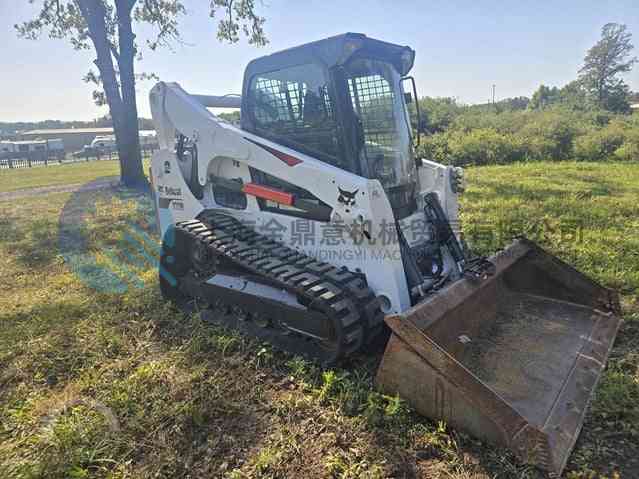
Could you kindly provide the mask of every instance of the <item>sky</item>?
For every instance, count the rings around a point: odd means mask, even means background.
[[[187,92],[217,95],[240,92],[244,68],[251,59],[289,47],[349,31],[363,33],[371,37],[412,47],[416,52],[415,66],[412,72],[417,81],[419,96],[451,96],[463,103],[482,103],[488,101],[494,83],[497,99],[531,94],[541,84],[561,86],[576,78],[586,52],[599,38],[601,27],[608,22],[625,23],[632,34],[639,54],[639,0],[531,0],[527,1],[487,0],[375,0],[369,1],[337,0],[266,0],[256,2],[260,14],[267,18],[266,33],[271,43],[259,49],[242,41],[232,45],[219,43],[216,38],[217,21],[208,17],[208,0],[183,0],[189,13],[181,19],[182,43],[156,52],[143,51],[144,57],[137,65],[138,72],[156,73],[162,81],[178,81]],[[13,25],[31,18],[37,8],[26,0],[0,0],[0,18],[6,26],[0,30],[0,121],[90,120],[105,114],[108,109],[93,105],[91,98],[92,87],[81,81],[95,57],[91,51],[74,51],[68,42],[45,37],[34,42],[17,38]],[[153,80],[138,84],[138,108],[141,116],[150,117],[147,96]],[[639,64],[625,78],[633,90],[639,90],[639,68]],[[139,38],[148,37],[152,31],[135,27]]]

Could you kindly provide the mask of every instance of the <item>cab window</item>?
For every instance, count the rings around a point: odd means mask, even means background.
[[[339,143],[337,133],[337,125],[327,79],[322,68],[314,64],[305,64],[267,73],[261,73],[252,78],[249,88],[249,111],[257,133],[276,142],[310,155],[328,163],[341,167],[339,157]]]

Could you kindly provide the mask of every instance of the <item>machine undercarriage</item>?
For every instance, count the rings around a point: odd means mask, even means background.
[[[363,344],[377,336],[383,327],[383,316],[376,297],[368,287],[364,276],[314,259],[260,235],[228,215],[205,211],[195,220],[178,223],[171,234],[172,238],[166,240],[161,264],[165,272],[160,278],[161,288],[165,296],[180,304],[195,300],[219,313],[217,317],[231,327],[270,343],[283,350],[306,356],[325,364],[331,364],[359,351]]]

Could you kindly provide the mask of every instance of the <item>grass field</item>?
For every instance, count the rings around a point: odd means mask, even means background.
[[[203,322],[197,316],[186,317],[160,301],[154,271],[143,254],[132,258],[125,287],[113,281],[99,291],[89,287],[103,265],[115,265],[117,252],[126,250],[134,237],[149,257],[154,251],[145,233],[149,204],[137,205],[135,193],[123,193],[114,201],[101,192],[90,192],[91,197],[66,206],[68,216],[82,218],[86,249],[95,260],[88,265],[78,261],[58,240],[60,213],[71,195],[59,193],[0,203],[0,468],[0,477],[87,478],[189,477],[260,478],[304,477],[365,478],[544,478],[536,469],[519,464],[507,451],[491,448],[468,436],[414,415],[403,401],[375,393],[371,378],[380,355],[359,359],[341,369],[322,371],[312,364]],[[507,244],[509,235],[523,232],[592,277],[623,292],[624,322],[565,476],[570,478],[639,477],[639,208],[639,164],[539,163],[468,169],[469,189],[463,197],[463,225],[470,245],[486,253]],[[14,184],[41,186],[38,179],[14,177]],[[96,204],[86,217],[73,208],[88,202]],[[86,170],[72,174],[74,178],[94,176]],[[40,175],[40,169],[12,173]]]
[[[85,183],[99,177],[119,175],[119,160],[102,160],[76,163],[54,164],[47,166],[39,166],[28,169],[16,169],[0,170],[0,192],[12,191],[27,188]]]

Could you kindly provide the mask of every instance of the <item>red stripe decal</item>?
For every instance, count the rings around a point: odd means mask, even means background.
[[[294,166],[298,164],[303,162],[303,160],[275,149],[262,144],[245,137],[249,141],[264,149],[278,158],[289,166]]]
[[[294,201],[294,196],[292,194],[275,189],[252,183],[248,183],[242,186],[242,191],[247,194],[261,198],[273,201],[277,203],[292,206]]]

